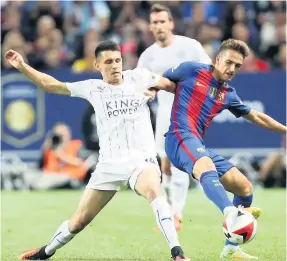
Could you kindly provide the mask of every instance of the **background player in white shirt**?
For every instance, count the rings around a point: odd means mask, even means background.
[[[155,39],[155,43],[146,49],[140,56],[137,67],[146,68],[155,73],[162,73],[168,69],[173,67],[185,61],[194,61],[204,63],[211,63],[210,59],[199,42],[190,38],[173,34],[174,24],[172,15],[169,8],[160,4],[155,4],[151,7],[150,14],[150,27]],[[170,164],[165,152],[165,140],[164,135],[168,130],[170,123],[170,115],[174,97],[174,94],[162,91],[158,91],[158,106],[156,122],[156,141],[157,151],[161,159],[161,168],[163,175],[162,185],[165,190],[169,190],[167,196],[173,210],[177,230],[181,230],[181,223],[182,213],[186,200],[189,184],[189,176],[185,173],[177,169]]]
[[[9,50],[5,55],[6,59],[17,69],[25,75],[38,86],[48,92],[65,95],[69,95],[83,98],[89,101],[95,109],[100,143],[100,159],[95,171],[92,175],[75,213],[71,219],[62,223],[51,240],[49,244],[37,249],[27,250],[19,256],[20,260],[45,260],[52,256],[56,251],[67,243],[78,233],[83,230],[112,198],[121,186],[125,186],[129,184],[131,188],[150,202],[158,224],[169,245],[173,259],[177,261],[189,260],[184,254],[180,246],[171,211],[167,202],[162,195],[160,184],[160,171],[156,161],[156,153],[153,134],[147,102],[150,97],[146,95],[150,87],[170,84],[170,81],[145,69],[138,69],[122,72],[122,60],[119,46],[111,41],[106,41],[99,44],[95,50],[96,66],[103,76],[103,80],[93,79],[71,83],[63,83],[48,75],[37,71],[24,62],[22,56],[13,50]]]

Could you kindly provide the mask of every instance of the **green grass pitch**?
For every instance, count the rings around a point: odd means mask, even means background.
[[[142,198],[129,191],[119,193],[84,231],[77,236],[67,245],[56,253],[52,260],[72,261],[105,260],[114,261],[121,260],[125,261],[148,260],[171,260],[168,246],[160,233],[154,231],[155,223],[152,211],[148,203]],[[18,192],[10,192],[4,191],[2,195],[2,261],[15,260],[22,250],[42,246],[48,242],[61,222],[68,219],[73,213],[81,195],[81,191]],[[219,260],[219,255],[224,243],[224,238],[222,232],[222,216],[213,204],[207,200],[202,192],[197,190],[191,190],[188,196],[188,200],[184,215],[183,228],[179,236],[186,255],[194,261],[212,261]],[[258,233],[254,240],[243,247],[248,252],[259,257],[259,260],[281,261],[286,260],[286,203],[285,190],[259,190],[255,192],[254,206],[262,207],[263,213],[258,222]]]

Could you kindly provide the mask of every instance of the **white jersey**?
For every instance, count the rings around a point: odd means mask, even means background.
[[[147,48],[141,55],[138,62],[137,66],[141,68],[145,68],[155,73],[162,73],[169,69],[174,67],[179,64],[186,61],[194,61],[202,63],[211,63],[211,60],[205,52],[201,44],[197,41],[188,37],[175,35],[172,44],[166,47],[161,47],[156,43]],[[157,150],[159,154],[165,155],[164,148],[164,140],[163,136],[166,131],[167,133],[170,123],[170,115],[174,98],[174,94],[163,91],[158,91],[158,107],[156,123],[156,130]]]
[[[123,77],[124,81],[123,84],[116,86],[111,85],[99,79],[93,79],[71,83],[66,83],[67,88],[70,90],[72,96],[83,98],[89,101],[94,108],[96,115],[97,130],[99,138],[100,150],[99,162],[103,163],[127,161],[127,159],[147,157],[154,157],[156,154],[155,145],[150,116],[150,112],[147,104],[149,97],[143,93],[149,88],[156,85],[160,77],[152,73],[145,69],[138,69],[123,71]]]

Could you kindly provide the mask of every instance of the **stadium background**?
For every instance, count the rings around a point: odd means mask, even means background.
[[[93,69],[94,48],[100,40],[113,39],[120,43],[123,54],[125,69],[134,68],[142,51],[154,42],[148,28],[148,10],[152,1],[125,2],[83,1],[58,1],[53,2],[21,1],[2,1],[1,16],[2,30],[1,34],[2,54],[9,48],[13,48],[22,54],[32,67],[52,74],[62,81],[74,81],[91,77],[96,78],[101,76]],[[253,54],[246,60],[239,76],[233,82],[242,98],[258,110],[266,112],[281,122],[285,122],[286,74],[286,6],[284,2],[277,1],[239,2],[202,2],[204,3],[172,1],[169,4],[175,19],[175,33],[185,35],[199,40],[213,59],[221,41],[229,37],[243,40],[249,44]],[[44,93],[17,75],[15,70],[2,59],[2,75],[9,75],[2,78],[2,150],[17,153],[21,158],[35,160],[46,132],[58,121],[66,122],[72,129],[73,137],[83,139],[81,120],[88,104],[84,101],[56,96]],[[227,112],[215,120],[207,136],[207,143],[210,147],[224,149],[223,154],[229,156],[240,148],[251,148],[254,155],[265,156],[263,154],[280,148],[281,139],[279,135],[257,128],[242,120],[236,120]]]
[[[1,190],[1,228],[2,260],[13,260],[24,249],[38,247],[37,243],[44,244],[59,224],[73,213],[82,190],[37,192],[33,191],[9,191],[24,188],[20,175],[27,171],[25,163],[37,166],[41,153],[42,146],[47,134],[57,122],[64,122],[71,128],[73,139],[81,139],[86,145],[98,149],[90,144],[94,130],[90,106],[84,100],[45,93],[26,80],[3,59],[4,52],[11,48],[21,53],[29,64],[39,70],[50,74],[63,81],[74,81],[101,76],[93,69],[94,49],[98,42],[105,39],[113,39],[119,43],[123,54],[125,69],[135,68],[140,53],[154,41],[148,29],[148,13],[150,5],[156,1],[119,2],[97,1],[1,1],[1,77]],[[247,58],[239,75],[233,82],[243,100],[257,110],[265,112],[286,125],[286,3],[282,1],[234,1],[230,2],[210,1],[201,2],[181,1],[167,1],[175,19],[175,33],[188,36],[200,41],[209,55],[214,58],[222,40],[231,37],[247,42],[253,53]],[[153,231],[154,219],[148,205],[139,197],[127,191],[118,194],[116,198],[83,233],[57,254],[57,260],[168,260],[167,247],[161,236]],[[282,136],[252,125],[241,119],[236,119],[227,111],[214,120],[207,134],[207,145],[238,163],[255,185],[258,177],[258,167],[269,155],[282,154]],[[184,229],[179,235],[187,254],[195,260],[210,261],[217,260],[224,241],[219,229],[222,221],[221,215],[199,190],[191,189],[184,213]],[[260,206],[264,213],[259,223],[259,231],[255,241],[244,247],[251,253],[259,256],[261,260],[286,261],[286,200],[285,189],[263,189],[259,186],[255,186],[255,205]],[[286,164],[281,173],[286,176]],[[151,107],[156,112],[156,101]],[[279,180],[284,188],[285,183]]]
[[[11,48],[21,53],[29,64],[37,69],[51,74],[61,81],[73,81],[101,77],[93,68],[94,49],[98,42],[105,39],[113,39],[120,44],[123,55],[125,69],[134,68],[142,51],[154,42],[148,27],[148,13],[150,6],[154,1],[121,2],[89,1],[1,1],[1,41],[2,53]],[[243,100],[257,110],[265,112],[281,122],[286,122],[286,3],[282,1],[230,2],[211,2],[170,1],[166,4],[171,8],[175,21],[175,33],[191,37],[200,41],[209,55],[214,58],[222,40],[231,37],[247,42],[253,53],[246,59],[240,74],[233,82]],[[39,151],[46,134],[57,121],[66,122],[71,128],[73,138],[85,140],[83,122],[83,118],[88,106],[86,101],[47,94],[28,82],[2,58],[2,93],[1,97],[2,129],[1,146],[4,155],[16,155],[26,162],[35,162],[39,157]],[[265,157],[268,153],[280,150],[283,138],[275,133],[261,129],[241,119],[236,119],[227,111],[215,119],[208,132],[206,142],[208,146],[229,157],[239,152],[248,152],[257,157]]]

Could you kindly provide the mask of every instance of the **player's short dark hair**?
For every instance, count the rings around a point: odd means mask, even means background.
[[[98,44],[95,50],[95,58],[98,59],[98,58],[102,52],[107,51],[120,51],[120,47],[116,42],[109,40],[105,41],[103,41]]]
[[[150,14],[155,13],[163,12],[167,12],[168,16],[170,21],[173,21],[173,18],[170,8],[164,5],[160,4],[154,4],[151,6],[150,13]]]
[[[242,53],[243,58],[245,58],[249,55],[250,51],[248,46],[244,41],[233,39],[229,39],[224,41],[223,41],[220,47],[219,53],[220,53],[226,50],[233,50],[239,52],[241,55]]]

